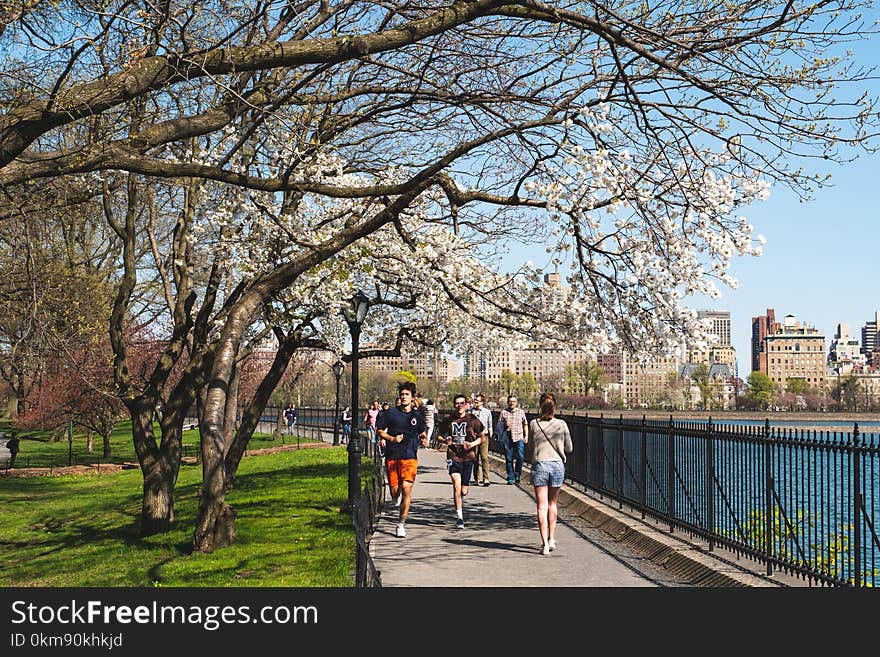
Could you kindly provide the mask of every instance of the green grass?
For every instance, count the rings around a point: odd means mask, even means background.
[[[176,525],[170,533],[144,538],[138,537],[137,524],[140,515],[142,478],[139,470],[79,477],[0,478],[0,586],[122,586],[141,587],[160,586],[239,587],[258,586],[351,587],[354,562],[354,534],[349,515],[338,512],[347,497],[345,450],[304,449],[243,458],[234,490],[227,495],[227,502],[238,511],[236,543],[210,554],[188,554],[197,508],[197,494],[201,476],[201,466],[182,466],[176,490]]]
[[[19,467],[32,467],[67,466],[69,460],[74,464],[88,464],[102,462],[120,463],[137,461],[132,438],[130,420],[119,422],[111,434],[111,459],[102,459],[103,444],[102,438],[96,434],[93,437],[93,450],[90,454],[87,449],[87,438],[85,433],[76,426],[73,432],[72,455],[66,434],[60,441],[51,442],[51,432],[47,430],[29,430],[20,432],[20,451],[15,464]],[[198,456],[200,436],[198,429],[183,431],[183,456]],[[282,440],[274,440],[271,434],[255,434],[249,442],[248,449],[258,449],[282,444]],[[283,441],[287,443],[296,442],[296,437],[284,436]],[[154,428],[158,440],[161,435],[159,425],[154,422]]]

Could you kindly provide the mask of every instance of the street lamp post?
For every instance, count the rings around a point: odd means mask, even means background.
[[[359,410],[358,389],[359,385],[358,356],[359,340],[361,328],[369,308],[369,300],[360,289],[343,309],[344,318],[348,325],[352,340],[351,381],[351,394],[352,426],[347,449],[348,453],[348,499],[342,510],[352,511],[356,501],[360,494],[361,466],[361,460],[362,450],[358,428]]]
[[[337,360],[332,366],[332,370],[336,380],[335,408],[335,412],[333,420],[333,445],[335,446],[339,445],[339,408],[340,386],[340,380],[344,370],[344,364],[341,360]]]

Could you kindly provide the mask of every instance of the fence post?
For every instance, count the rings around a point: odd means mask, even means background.
[[[624,451],[623,447],[624,437],[623,424],[624,420],[622,412],[620,416],[618,428],[618,448],[617,477],[617,489],[619,508],[622,509],[623,505],[623,494],[624,496],[623,484],[624,466],[623,468],[624,458]]]
[[[670,413],[667,435],[667,476],[668,480],[667,485],[667,510],[671,534],[674,530],[674,524],[675,502],[674,498],[675,488],[674,483],[675,469],[674,446],[673,417]]]
[[[647,485],[647,453],[646,430],[646,417],[644,413],[642,418],[641,441],[641,466],[640,475],[641,485],[640,500],[642,512],[640,518],[645,519],[645,511],[647,503],[646,493]]]
[[[773,535],[773,511],[772,490],[773,482],[772,478],[771,455],[769,418],[765,418],[764,433],[765,482],[765,551],[768,558],[766,564],[766,573],[768,576],[772,575],[773,569],[771,560],[774,554]]]
[[[861,482],[860,469],[860,444],[858,423],[854,421],[852,462],[853,472],[854,506],[854,532],[853,537],[854,559],[854,584],[856,588],[861,587],[861,574],[860,570],[861,558],[861,533],[860,529],[862,510]]]
[[[705,490],[706,498],[706,521],[708,537],[708,551],[711,552],[714,546],[714,459],[713,455],[714,431],[711,415],[708,419],[708,431],[706,449],[706,486]]]
[[[598,431],[595,449],[597,471],[596,471],[598,483],[600,491],[600,499],[604,499],[603,494],[606,489],[605,482],[605,467],[604,432],[604,414],[602,413],[599,420]]]

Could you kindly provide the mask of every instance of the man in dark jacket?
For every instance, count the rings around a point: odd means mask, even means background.
[[[7,442],[6,446],[10,453],[11,454],[9,463],[9,467],[14,467],[15,462],[17,455],[19,451],[20,442],[17,434],[13,432],[10,439]]]

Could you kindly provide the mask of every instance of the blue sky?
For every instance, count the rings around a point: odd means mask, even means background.
[[[818,191],[811,202],[801,203],[790,193],[780,189],[774,190],[769,200],[745,210],[756,231],[767,238],[762,257],[738,258],[730,268],[739,281],[738,289],[721,288],[722,298],[701,304],[695,298],[693,307],[730,310],[732,324],[732,341],[737,353],[740,377],[746,378],[750,370],[751,317],[764,314],[767,308],[775,308],[778,322],[788,313],[824,332],[829,344],[839,322],[848,322],[852,333],[860,337],[860,329],[880,308],[880,233],[878,225],[880,174],[880,156],[872,154],[846,166],[832,169],[834,187]]]
[[[767,308],[774,308],[778,321],[788,313],[824,332],[828,346],[839,322],[849,323],[851,333],[860,339],[861,327],[880,310],[880,211],[880,154],[862,154],[856,161],[843,165],[831,165],[817,173],[832,173],[832,186],[816,191],[811,201],[801,202],[789,191],[773,187],[770,199],[747,208],[742,212],[767,240],[762,257],[738,258],[730,268],[739,281],[738,289],[721,288],[722,298],[692,305],[697,308],[722,309],[731,311],[733,345],[736,349],[740,376],[744,378],[750,373],[751,317],[764,314]],[[855,52],[855,60],[866,67],[880,67],[880,40],[878,31],[872,40],[848,45]],[[880,82],[875,71],[873,80],[864,86],[872,97],[880,97]],[[880,6],[864,15],[870,20],[880,19]],[[873,146],[880,147],[880,139],[874,137]]]
[[[832,173],[831,185],[815,192],[811,201],[803,202],[785,188],[773,187],[769,200],[742,209],[735,214],[746,216],[753,225],[755,234],[763,234],[767,240],[762,256],[737,258],[732,262],[730,273],[739,280],[737,290],[719,286],[721,297],[716,300],[703,297],[687,299],[687,306],[697,309],[729,310],[731,314],[732,341],[737,353],[739,376],[745,379],[750,371],[751,317],[765,314],[766,308],[774,308],[778,322],[788,313],[824,332],[828,346],[839,322],[849,323],[851,334],[860,339],[861,328],[880,308],[880,158],[880,154],[862,154],[858,159],[845,165],[805,163],[815,173]],[[880,66],[880,37],[847,46],[854,51],[856,61],[867,67]],[[880,97],[880,79],[865,84],[870,95]],[[880,17],[880,8],[865,13],[869,21]],[[536,264],[543,265],[542,258],[534,257]],[[880,147],[880,139],[875,138],[874,147]],[[518,251],[510,254],[516,260]]]

